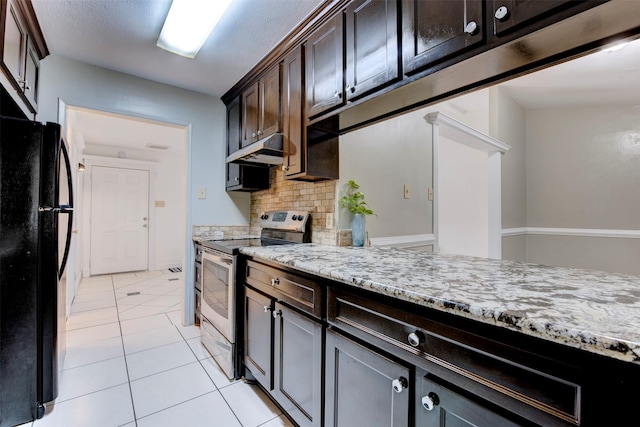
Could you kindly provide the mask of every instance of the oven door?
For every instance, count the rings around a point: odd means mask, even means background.
[[[205,250],[202,259],[202,302],[201,313],[219,332],[225,336],[230,343],[235,343],[235,327],[234,323],[235,315],[235,303],[234,299],[235,291],[235,257],[227,254],[215,254]]]

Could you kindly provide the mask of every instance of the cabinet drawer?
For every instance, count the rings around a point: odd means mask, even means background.
[[[512,411],[522,414],[529,414],[536,419],[544,419],[547,425],[579,424],[581,392],[580,386],[567,379],[575,377],[575,368],[521,350],[496,341],[492,341],[416,314],[410,311],[349,293],[329,288],[328,322],[346,331],[391,351],[395,348],[395,354],[413,355],[412,360],[430,372],[458,386],[474,392]]]
[[[285,302],[294,307],[312,315],[318,318],[322,318],[323,310],[322,286],[310,279],[287,272],[252,261],[248,261],[246,282],[259,290],[275,297],[279,300]]]

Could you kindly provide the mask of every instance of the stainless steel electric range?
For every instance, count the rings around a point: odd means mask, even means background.
[[[215,240],[199,242],[205,248],[202,257],[202,297],[201,320],[201,341],[230,379],[239,378],[241,362],[238,344],[242,342],[242,330],[236,326],[241,324],[243,319],[241,305],[242,286],[237,286],[236,280],[239,266],[238,255],[241,247],[262,246],[310,242],[310,215],[308,211],[290,210],[263,212],[260,217],[261,233],[259,238]]]

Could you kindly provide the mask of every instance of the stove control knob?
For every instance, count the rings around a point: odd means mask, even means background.
[[[293,215],[291,218],[292,221],[295,221],[297,219],[297,215]]]

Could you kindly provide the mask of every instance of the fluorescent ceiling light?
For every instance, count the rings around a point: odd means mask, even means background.
[[[168,14],[157,42],[157,46],[176,54],[190,58],[194,58],[228,7],[232,0],[173,0]]]

